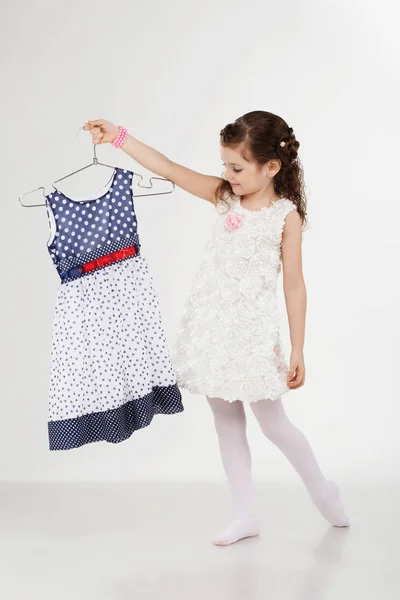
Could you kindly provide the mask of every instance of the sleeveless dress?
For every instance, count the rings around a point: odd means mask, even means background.
[[[66,450],[102,440],[117,443],[127,439],[136,430],[148,426],[156,413],[173,414],[183,411],[180,393],[166,344],[157,297],[145,258],[141,254],[131,183],[134,173],[117,168],[105,193],[99,197],[82,201],[73,200],[58,191],[47,196],[48,215],[52,232],[48,245],[50,255],[61,279],[54,314],[52,341],[48,432],[50,450]]]
[[[219,203],[216,207],[218,214],[213,226],[211,237],[206,245],[202,263],[192,288],[178,332],[178,339],[172,356],[179,387],[195,394],[203,394],[209,397],[218,397],[230,402],[238,400],[248,403],[265,399],[276,400],[291,389],[287,385],[288,364],[285,359],[279,329],[279,315],[276,294],[277,277],[281,271],[281,243],[285,218],[290,211],[298,209],[291,200],[283,198],[260,210],[249,210],[242,207],[239,196],[231,195],[228,208]]]

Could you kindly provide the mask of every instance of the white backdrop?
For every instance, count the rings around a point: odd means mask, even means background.
[[[46,249],[48,228],[45,210],[19,207],[18,193],[50,182],[91,161],[91,144],[86,134],[74,135],[85,120],[103,117],[128,126],[131,133],[178,162],[205,173],[220,175],[219,130],[245,112],[261,109],[277,113],[286,119],[300,140],[309,196],[310,228],[304,239],[304,272],[308,294],[306,349],[307,385],[285,396],[288,413],[308,436],[326,473],[340,481],[398,479],[400,448],[397,374],[399,329],[398,318],[399,194],[396,185],[399,154],[399,40],[396,27],[398,3],[368,0],[252,2],[220,1],[77,2],[16,0],[1,17],[1,165],[2,169],[1,270],[2,357],[0,440],[0,479],[21,480],[218,480],[223,478],[210,410],[204,398],[184,394],[185,412],[175,416],[157,416],[151,426],[120,445],[97,444],[65,453],[50,453],[47,448],[47,401],[52,315],[59,280]],[[215,213],[209,204],[178,189],[172,195],[136,199],[140,236],[159,293],[166,332],[171,345]],[[262,436],[249,413],[249,433],[254,459],[254,477],[259,480],[292,480],[297,477],[281,455]],[[80,196],[100,188],[109,174],[100,169],[77,180]],[[100,148],[100,158],[148,175],[144,169],[110,148]],[[283,333],[288,355],[290,350],[283,295],[280,282]]]

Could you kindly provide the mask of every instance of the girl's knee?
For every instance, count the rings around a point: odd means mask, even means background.
[[[263,433],[270,441],[274,442],[280,439],[284,435],[285,425],[287,418],[281,401],[276,401],[267,400],[252,404],[252,410]]]

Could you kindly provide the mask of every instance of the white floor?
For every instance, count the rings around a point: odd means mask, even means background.
[[[210,542],[212,535],[231,520],[231,506],[225,486],[214,484],[4,484],[0,484],[0,599],[5,600],[129,600],[348,600],[398,600],[400,596],[400,528],[399,523],[400,489],[388,486],[342,487],[342,496],[352,520],[352,527],[348,530],[330,528],[314,509],[302,487],[278,485],[258,486],[258,500],[262,514],[262,537],[224,548],[213,547]]]

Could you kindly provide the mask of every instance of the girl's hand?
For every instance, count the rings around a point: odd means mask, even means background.
[[[292,350],[290,361],[290,365],[288,374],[287,379],[287,384],[290,389],[297,389],[304,385],[305,377],[305,369],[303,352],[300,350]]]
[[[96,120],[94,121],[90,121],[85,125],[83,129],[90,132],[92,139],[93,144],[97,144],[112,143],[118,134],[118,128],[113,124],[105,120]]]

